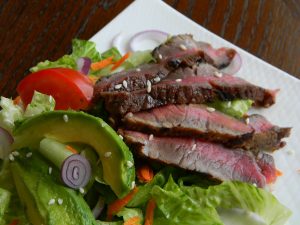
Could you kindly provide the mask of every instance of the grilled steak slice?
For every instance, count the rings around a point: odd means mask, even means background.
[[[95,92],[95,99],[100,98],[99,95],[104,98],[106,109],[114,115],[123,115],[129,112],[137,112],[169,104],[184,104],[195,103],[199,104],[219,100],[223,101],[237,99],[250,99],[254,100],[255,104],[259,106],[269,106],[275,102],[275,96],[274,92],[254,85],[240,78],[228,75],[223,75],[222,77],[208,76],[190,76],[178,82],[175,80],[165,80],[148,88],[131,92]]]
[[[155,59],[159,62],[171,61],[175,60],[180,61],[185,61],[186,57],[190,57],[188,60],[190,66],[197,63],[205,61],[220,69],[227,67],[230,64],[236,53],[236,51],[232,49],[227,48],[213,49],[210,44],[203,42],[198,42],[193,39],[192,35],[177,35],[172,37],[166,42],[154,49],[152,53]]]
[[[147,87],[147,80],[149,80],[153,83],[157,83],[168,75],[169,71],[163,64],[147,64],[131,70],[119,72],[112,75],[108,77],[103,77],[102,79],[98,80],[95,86],[95,92],[114,91],[130,91],[142,89]]]
[[[207,111],[207,106],[201,105],[192,105],[169,105],[152,109],[153,110],[144,111],[132,114],[133,113],[128,113],[123,119],[124,126],[129,129],[145,132],[149,132],[155,135],[170,136],[181,136],[190,137],[188,136],[203,138],[209,141],[224,143],[230,145],[230,141],[235,141],[247,140],[251,138],[253,134],[253,129],[245,124],[246,123],[239,120],[217,111],[211,112]]]
[[[267,177],[268,173],[263,173],[263,169],[258,164],[255,157],[252,152],[246,151],[240,149],[236,150],[231,150],[218,144],[201,141],[200,139],[187,138],[157,137],[151,137],[148,135],[142,133],[131,131],[119,131],[123,136],[127,144],[131,145],[139,155],[168,164],[174,165],[184,169],[210,174],[212,176],[221,180],[236,180],[244,182],[253,183],[260,187],[264,187],[267,180],[275,180]],[[267,168],[270,169],[275,170],[274,163],[272,160]],[[265,160],[262,165],[266,165],[269,161]]]

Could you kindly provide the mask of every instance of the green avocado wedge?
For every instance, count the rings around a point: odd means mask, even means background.
[[[101,119],[82,112],[68,111],[52,111],[38,115],[24,121],[18,125],[14,132],[15,141],[13,145],[13,149],[20,149],[25,147],[29,147],[32,149],[38,149],[40,141],[44,138],[51,138],[63,143],[70,142],[75,142],[87,144],[95,149],[99,156],[103,167],[103,176],[104,180],[111,188],[119,199],[128,194],[132,188],[132,184],[135,179],[135,172],[134,167],[128,168],[128,161],[134,163],[132,154],[126,145],[113,129]]]

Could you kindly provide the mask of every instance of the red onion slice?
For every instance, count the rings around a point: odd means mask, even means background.
[[[95,219],[99,217],[104,208],[104,204],[105,204],[104,200],[101,196],[98,201],[92,211],[93,214]]]
[[[116,47],[119,51],[121,48],[121,43],[123,38],[122,37],[121,32],[119,33],[113,38],[111,43],[112,47]]]
[[[86,57],[81,57],[77,59],[77,70],[86,75],[89,73],[90,67],[92,62],[90,58]]]
[[[66,185],[71,188],[76,189],[83,188],[89,181],[91,177],[91,167],[89,161],[84,157],[78,154],[74,154],[65,159],[61,167],[61,178],[65,185]]]
[[[226,67],[221,70],[222,73],[230,74],[232,75],[238,72],[240,69],[242,65],[242,59],[239,53],[238,54],[237,51],[235,55],[231,61],[231,63]]]
[[[10,146],[14,141],[13,137],[12,137],[8,131],[1,127],[0,128],[0,158],[5,159],[3,158],[7,157],[10,152],[11,148]]]
[[[168,38],[169,34],[165,32],[158,30],[146,30],[137,33],[130,39],[129,43],[129,47],[131,51],[135,51],[142,50],[138,46],[139,43],[146,40],[150,40],[155,42],[155,44],[152,48],[164,42]]]

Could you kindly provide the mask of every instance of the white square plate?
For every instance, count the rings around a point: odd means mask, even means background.
[[[242,69],[236,74],[253,83],[264,87],[273,89],[280,88],[276,104],[270,108],[255,111],[265,116],[276,125],[288,127],[289,126],[293,127],[291,136],[287,141],[287,146],[283,149],[274,153],[275,160],[277,168],[283,172],[283,176],[278,177],[277,181],[272,187],[274,195],[285,205],[294,212],[288,224],[300,224],[300,196],[299,192],[300,182],[300,173],[296,171],[300,168],[300,152],[297,150],[300,145],[300,140],[298,136],[300,132],[300,80],[299,80],[261,60],[236,46],[210,32],[179,13],[160,0],[139,0],[134,2],[128,7],[105,27],[90,39],[97,43],[97,47],[101,52],[111,47],[111,40],[121,32],[125,44],[132,35],[140,31],[151,29],[156,29],[164,31],[171,34],[176,34],[189,33],[193,34],[195,39],[211,43],[215,47],[219,47],[224,46],[236,49],[241,55],[243,62]],[[227,224],[232,224],[232,222],[227,222]]]

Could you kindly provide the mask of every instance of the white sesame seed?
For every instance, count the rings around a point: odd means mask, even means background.
[[[131,184],[131,189],[134,189],[135,185],[135,181],[134,180]]]
[[[151,83],[148,79],[147,81],[147,92],[150,93],[151,91]]]
[[[48,203],[48,205],[52,205],[55,204],[55,199],[50,199]]]
[[[27,158],[30,158],[32,156],[32,152],[28,152],[26,155]]]
[[[223,74],[217,71],[215,71],[214,74],[216,77],[220,78],[224,75]]]
[[[155,83],[157,83],[161,80],[160,77],[156,77],[153,79]]]
[[[104,155],[104,157],[108,158],[111,157],[112,153],[113,152],[105,152]]]
[[[197,147],[196,144],[193,144],[192,149],[193,152],[196,148]]]
[[[63,119],[65,123],[66,121],[66,124],[69,120],[68,115],[63,115]]]
[[[84,188],[80,187],[79,190],[80,193],[82,194],[86,193],[85,192]]]
[[[15,151],[14,150],[11,154],[14,156],[19,156],[19,152]]]
[[[122,82],[125,89],[127,89],[128,85],[127,81],[126,80],[122,80],[124,81]]]
[[[9,159],[10,161],[14,161],[14,157],[13,154],[9,154]]]
[[[257,156],[257,159],[262,159],[263,155],[262,151],[261,153],[260,151]]]
[[[185,45],[181,44],[179,45],[180,49],[185,50],[187,50],[187,47]]]
[[[257,187],[257,184],[255,183],[252,184],[254,185],[252,186]]]
[[[154,137],[153,134],[150,134],[149,137],[149,141],[153,140]]]
[[[119,135],[120,139],[123,140],[123,136],[121,135]]]
[[[207,107],[206,109],[208,110],[206,111],[213,112],[215,111],[215,108],[211,107]]]
[[[139,72],[142,70],[140,68],[136,68],[136,71]]]
[[[52,167],[49,167],[48,170],[49,175],[53,174],[52,173]]]
[[[162,59],[162,55],[160,54],[158,55],[159,59]]]
[[[134,164],[130,161],[127,161],[126,164],[128,168],[131,168],[133,165]]]
[[[250,119],[248,118],[246,118],[245,121],[246,124],[248,125],[250,121]]]
[[[63,203],[63,199],[59,198],[58,199],[57,201],[59,205],[62,205]]]
[[[122,86],[122,84],[117,84],[117,86],[116,84],[114,88],[116,89],[116,90],[121,88]]]
[[[179,82],[183,81],[181,80],[183,79],[177,79],[174,81]]]
[[[295,153],[295,151],[291,149],[289,149],[288,151],[287,149],[287,154],[292,155],[296,154]]]
[[[231,101],[228,101],[227,103],[227,107],[231,107],[231,103],[232,105]]]
[[[133,115],[132,111],[131,113],[130,111],[127,115],[127,117],[132,117]]]

